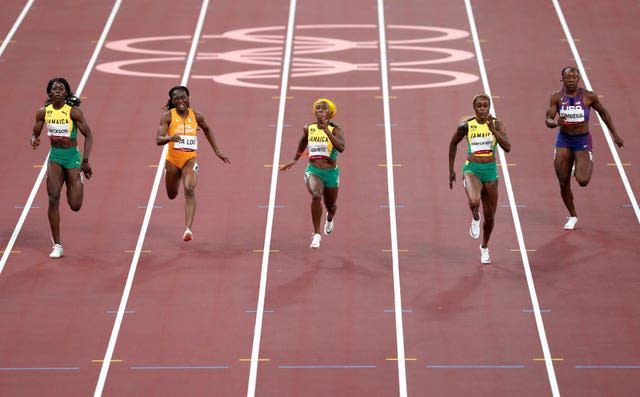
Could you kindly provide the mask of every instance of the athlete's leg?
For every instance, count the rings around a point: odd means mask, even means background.
[[[169,199],[173,200],[178,194],[181,177],[181,170],[177,167],[168,161],[165,161],[165,177],[166,189]]]
[[[65,169],[65,181],[67,192],[67,200],[70,207],[73,211],[79,211],[83,203],[83,182],[80,169],[72,169]]]
[[[572,165],[574,165],[574,155],[569,148],[555,148],[554,161],[554,168],[559,182],[562,199],[571,217],[577,217],[577,215],[574,204],[572,191],[570,186]]]
[[[47,178],[48,208],[48,217],[53,240],[55,244],[60,244],[60,226],[59,203],[61,189],[65,179],[65,172],[60,164],[53,162],[49,162],[47,169]]]
[[[581,187],[587,186],[590,181],[592,175],[593,169],[592,151],[579,151],[574,153],[575,163],[575,176],[576,180]]]
[[[483,211],[483,230],[482,247],[487,248],[495,223],[495,213],[497,208],[498,198],[498,180],[484,183],[481,195]]]
[[[312,219],[314,229],[314,233],[319,234],[320,232],[320,225],[322,214],[322,201],[324,190],[324,183],[321,178],[316,175],[309,173],[306,179],[306,186],[312,197],[311,205],[311,209]]]
[[[338,196],[339,188],[325,188],[323,194],[325,206],[328,212],[327,217],[327,221],[332,221],[335,214],[337,210],[337,204],[336,204]]]
[[[465,191],[467,195],[469,207],[472,213],[473,219],[477,221],[480,219],[479,213],[479,209],[481,201],[481,194],[483,185],[479,178],[474,174],[469,172],[465,172],[463,178]]]
[[[190,229],[193,223],[196,207],[196,200],[195,193],[198,177],[198,167],[196,158],[194,157],[187,161],[182,168],[182,183],[184,187],[185,201],[185,226]]]

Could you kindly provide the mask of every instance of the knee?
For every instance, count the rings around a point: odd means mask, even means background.
[[[470,208],[475,209],[476,209],[480,207],[480,199],[469,199],[469,204]]]
[[[59,204],[59,200],[60,196],[56,194],[50,194],[49,197],[48,204],[50,208],[57,208]]]
[[[167,191],[168,198],[171,200],[175,199],[177,197],[178,193],[177,191]]]
[[[76,204],[71,204],[70,202],[70,209],[75,212],[77,212],[81,209],[82,205],[82,203]]]
[[[184,190],[185,197],[190,198],[194,198],[195,196],[195,187],[185,187]]]
[[[584,187],[588,185],[590,181],[589,179],[580,178],[576,178],[577,183],[578,181],[579,186]]]
[[[561,189],[566,189],[570,187],[570,178],[566,177],[568,178],[558,178],[559,185]]]
[[[321,201],[322,199],[322,194],[318,192],[313,192],[311,193],[312,197],[312,201]]]

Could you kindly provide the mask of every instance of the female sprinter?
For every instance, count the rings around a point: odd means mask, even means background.
[[[183,86],[177,86],[170,89],[169,94],[169,99],[166,105],[167,110],[161,117],[156,139],[157,146],[169,144],[165,165],[165,176],[166,188],[169,199],[174,199],[178,194],[180,183],[183,185],[185,197],[185,228],[182,237],[184,241],[189,241],[194,237],[191,229],[193,222],[196,208],[195,189],[197,184],[198,174],[197,152],[198,144],[197,130],[201,129],[217,157],[226,163],[230,163],[229,159],[219,152],[211,130],[202,114],[190,108],[189,99],[189,90]]]
[[[480,219],[479,208],[481,202],[484,217],[482,242],[480,246],[481,256],[481,263],[486,264],[491,263],[488,246],[489,241],[494,225],[494,220],[498,199],[498,178],[495,154],[497,143],[506,152],[510,151],[511,145],[507,137],[504,124],[490,114],[490,97],[484,93],[473,97],[473,106],[475,113],[475,117],[468,119],[459,125],[450,142],[449,149],[449,183],[451,190],[456,177],[454,167],[457,145],[463,138],[467,138],[467,157],[463,169],[463,183],[472,215],[470,234],[474,239],[478,239],[480,232]]]
[[[36,111],[36,119],[30,141],[31,145],[35,150],[39,145],[42,128],[46,124],[47,132],[51,145],[47,169],[48,216],[53,242],[52,251],[49,256],[55,259],[62,257],[64,253],[60,238],[60,225],[59,202],[62,185],[66,184],[67,201],[72,211],[79,211],[83,202],[83,182],[82,175],[88,179],[92,177],[92,171],[89,161],[93,140],[92,134],[83,114],[79,107],[80,100],[74,96],[66,79],[60,77],[49,80],[46,89],[49,98],[42,107]],[[77,135],[79,130],[84,137],[84,150],[81,154],[78,148]]]
[[[314,230],[310,247],[319,250],[321,240],[320,227],[322,212],[322,199],[327,210],[327,216],[324,229],[326,235],[330,235],[334,228],[334,218],[337,208],[336,202],[338,197],[340,168],[336,165],[338,152],[342,153],[345,148],[345,141],[341,128],[330,120],[336,115],[336,108],[332,101],[323,98],[315,101],[313,107],[313,111],[316,121],[305,125],[293,160],[280,168],[281,172],[287,170],[295,164],[308,146],[309,153],[309,161],[306,168],[304,178],[307,188],[312,197],[311,204],[311,213]]]
[[[562,199],[570,215],[564,225],[564,229],[573,231],[578,220],[570,185],[572,170],[579,185],[583,187],[589,183],[592,175],[593,167],[592,138],[588,127],[590,108],[595,109],[601,117],[610,131],[615,144],[622,149],[624,143],[621,137],[617,134],[611,117],[595,93],[579,87],[580,75],[578,69],[574,67],[566,67],[561,71],[563,86],[561,90],[555,92],[551,95],[549,107],[546,113],[545,123],[548,128],[559,128],[554,151],[554,167],[559,182]]]

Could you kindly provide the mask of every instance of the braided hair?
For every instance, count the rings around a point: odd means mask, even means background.
[[[170,89],[168,94],[169,98],[165,106],[166,110],[170,110],[176,107],[175,106],[172,102],[172,96],[175,92],[180,90],[185,92],[187,96],[190,96],[189,90],[186,86],[178,85],[179,86],[175,86]]]
[[[46,90],[47,95],[50,95],[51,89],[55,83],[60,83],[65,87],[66,95],[65,99],[65,103],[73,107],[74,106],[78,107],[81,102],[80,98],[74,95],[70,87],[70,85],[66,79],[61,77],[57,77],[50,80],[47,85]],[[50,104],[53,102],[51,98],[48,98],[45,102],[44,107]]]

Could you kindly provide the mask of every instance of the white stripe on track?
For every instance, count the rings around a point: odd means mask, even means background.
[[[617,168],[637,219],[640,224],[640,209],[637,201],[630,184],[617,151],[616,146],[603,120],[598,113],[598,119],[605,138],[607,142]],[[555,9],[576,63],[579,69],[581,77],[586,89],[593,91],[592,87],[589,80],[574,40],[561,8],[558,0],[552,0]]]
[[[522,260],[538,333],[551,390],[554,397],[559,397],[560,393],[555,373],[538,300],[532,275],[516,204],[515,197],[511,183],[504,151],[498,147],[500,162],[508,195],[510,206]],[[473,40],[479,68],[485,93],[491,97],[491,93],[480,44],[476,25],[471,4],[471,0],[465,0],[465,5]],[[491,113],[495,118],[495,105],[491,109]]]
[[[26,4],[16,20],[5,38],[0,45],[0,55],[1,57],[6,48],[9,44],[13,36],[23,21],[35,0],[29,0]]]
[[[290,0],[289,13],[288,18],[283,60],[279,106],[276,128],[276,135],[273,158],[270,191],[269,196],[267,220],[265,230],[265,234],[257,305],[248,382],[247,397],[254,397],[256,386],[264,308],[269,260],[269,256],[273,223],[280,156],[287,94],[291,60],[293,48],[293,40],[296,8],[297,4],[296,0]]]
[[[384,13],[384,0],[377,0],[380,60],[381,81],[385,137],[387,178],[390,224],[394,297],[398,375],[399,396],[404,397],[408,395],[407,387],[404,338],[402,311],[400,274],[399,267],[398,246],[396,213],[395,188],[393,168],[393,157],[391,131],[391,118],[390,111],[387,54],[386,28]]]
[[[45,159],[21,214],[7,245],[0,260],[0,273],[2,272],[28,214],[32,205],[39,188],[46,174],[49,155],[48,153]],[[120,7],[122,0],[116,0],[108,19],[104,27],[100,37],[97,43],[92,56],[86,68],[76,91],[76,96],[80,95],[92,70],[105,41],[114,19]]]
[[[99,376],[94,393],[94,397],[98,397],[102,395],[108,372],[119,333],[135,275],[146,233],[153,210],[155,201],[161,180],[167,151],[167,145],[164,145],[155,176],[138,239],[119,306],[117,311],[108,345],[104,356]],[[181,81],[180,85],[186,85],[196,53],[197,45],[200,39],[203,24],[209,2],[208,0],[203,0],[187,58],[184,72]]]

